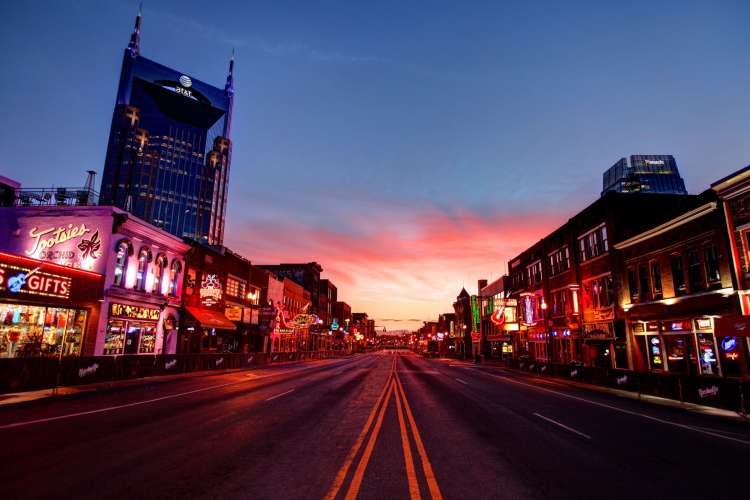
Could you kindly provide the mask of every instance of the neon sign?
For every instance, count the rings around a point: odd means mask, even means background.
[[[71,223],[67,227],[52,227],[40,231],[38,227],[34,227],[29,231],[29,235],[32,240],[32,247],[24,252],[30,256],[34,256],[37,252],[44,251],[57,245],[76,237],[84,235],[91,230],[86,227],[85,223],[81,223],[80,226],[75,226]]]
[[[110,315],[116,317],[121,317],[131,319],[136,319],[158,321],[160,314],[160,309],[152,308],[116,303],[110,303]]]
[[[72,281],[71,278],[40,271],[40,266],[33,269],[27,267],[17,266],[0,262],[0,290],[4,289],[13,294],[26,294],[68,299],[70,295],[71,285]]]
[[[210,307],[219,303],[222,297],[222,286],[217,274],[208,274],[203,279],[199,293],[201,302],[204,306]]]
[[[722,340],[722,347],[725,352],[730,352],[734,350],[736,348],[737,344],[737,338],[733,336],[731,337],[727,337]]]

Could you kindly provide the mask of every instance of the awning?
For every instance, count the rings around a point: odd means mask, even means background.
[[[186,307],[187,311],[205,328],[212,328],[230,330],[236,330],[237,326],[233,322],[226,318],[224,314],[220,312],[194,307]]]

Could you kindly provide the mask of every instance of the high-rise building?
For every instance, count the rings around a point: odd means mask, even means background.
[[[609,191],[622,192],[634,192],[672,194],[687,194],[684,182],[678,170],[676,162],[672,155],[632,155],[628,158],[622,158],[606,171],[603,175],[603,186],[602,195]]]
[[[221,245],[223,241],[227,199],[227,186],[231,157],[230,133],[233,102],[233,76],[234,56],[229,62],[229,72],[224,89],[215,87],[188,75],[143,57],[140,53],[141,15],[139,11],[131,38],[124,54],[101,185],[100,204],[117,206],[177,236],[191,238],[212,245]]]

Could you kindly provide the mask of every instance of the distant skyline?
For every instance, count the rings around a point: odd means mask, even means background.
[[[742,1],[526,2],[443,2],[405,4],[401,2],[206,2],[145,1],[141,45],[143,55],[221,88],[233,47],[236,51],[236,96],[226,245],[257,263],[317,260],[338,288],[341,299],[391,329],[411,329],[448,311],[462,286],[475,293],[477,278],[495,279],[505,272],[506,262],[599,196],[603,172],[621,157],[633,154],[673,154],[690,193],[702,192],[713,181],[749,164],[750,96],[749,36],[750,4]],[[30,186],[81,185],[89,168],[101,174],[122,56],[139,1],[62,0],[3,4],[0,100],[6,119],[0,122],[0,173]]]

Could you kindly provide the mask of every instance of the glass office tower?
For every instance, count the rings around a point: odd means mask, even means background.
[[[633,192],[675,194],[687,194],[684,181],[680,175],[674,157],[670,155],[632,155],[628,158],[623,158],[603,173],[603,186],[602,195],[609,191],[622,192]]]
[[[233,57],[224,90],[140,56],[140,38],[141,16],[139,11],[130,43],[125,51],[101,184],[100,204],[117,206],[177,236],[191,238],[213,245],[222,245],[226,210],[227,186],[231,156],[230,128],[233,103]]]

